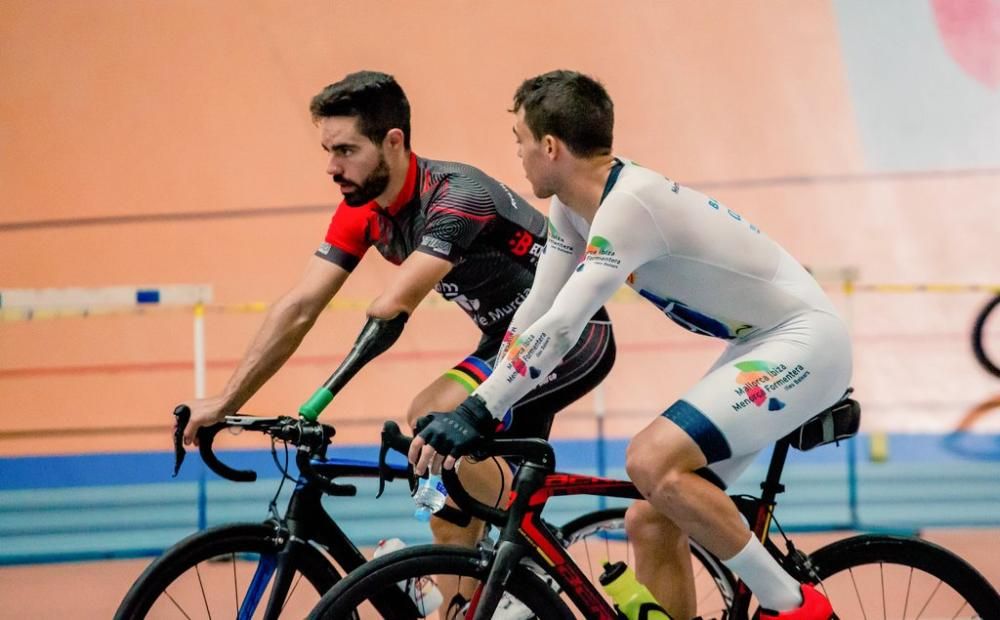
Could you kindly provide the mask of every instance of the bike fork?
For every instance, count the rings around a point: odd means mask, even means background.
[[[253,618],[270,583],[271,589],[264,615],[264,619],[275,619],[279,617],[285,602],[294,573],[294,554],[295,541],[290,541],[288,545],[281,551],[273,555],[267,554],[261,555],[256,570],[239,609],[237,620],[249,620]]]
[[[525,549],[516,543],[508,541],[502,541],[498,545],[490,572],[486,582],[473,599],[470,610],[474,610],[473,620],[487,620],[492,617],[501,599],[508,579],[525,554]]]

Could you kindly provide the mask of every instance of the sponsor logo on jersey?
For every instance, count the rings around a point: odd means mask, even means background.
[[[470,298],[460,292],[459,286],[453,283],[440,281],[434,286],[434,290],[441,294],[447,301],[453,301],[467,312],[472,313],[477,312],[481,306],[480,299]]]
[[[332,245],[328,242],[324,242],[319,246],[318,251],[319,253],[327,256],[332,248]]]
[[[743,222],[742,216],[738,213],[726,207],[726,211],[730,217],[736,221]],[[708,199],[708,205],[715,210],[720,211],[722,205],[713,199]],[[752,232],[759,234],[761,230],[756,226],[748,222],[747,224]]]
[[[519,257],[527,254],[536,257],[540,254],[541,248],[540,244],[536,243],[533,235],[527,231],[519,230],[508,240],[508,246],[512,254]]]
[[[526,298],[530,291],[530,287],[520,292],[513,300],[502,306],[491,309],[484,313],[479,313],[473,318],[476,322],[483,326],[491,325],[513,314],[520,306]]]
[[[479,299],[471,299],[464,295],[458,295],[451,300],[468,312],[475,312],[479,310],[481,304]]]
[[[566,242],[565,238],[561,236],[556,228],[550,220],[548,220],[548,235],[547,246],[551,246],[555,250],[565,254],[572,254],[573,250],[572,246]]]
[[[593,264],[617,268],[621,265],[621,260],[617,258],[613,245],[610,241],[600,236],[594,235],[590,240],[587,246],[584,261],[588,264]],[[582,269],[578,267],[578,272]]]
[[[421,240],[421,245],[430,249],[434,252],[446,256],[450,254],[452,249],[452,243],[428,235],[424,235]]]
[[[523,344],[520,338],[516,338],[510,347],[507,353],[507,359],[512,365],[514,369],[520,376],[527,376],[527,365],[522,358],[521,353],[523,349]]]
[[[777,393],[790,391],[810,376],[810,371],[800,364],[790,367],[785,364],[758,360],[744,360],[733,365],[739,372],[734,380],[740,386],[733,390],[738,399],[731,406],[734,411],[740,411],[752,405],[759,408],[767,404],[768,411],[775,412],[785,409],[786,403],[777,396]]]
[[[507,196],[513,209],[518,209],[518,205],[516,199],[511,191],[507,187],[505,184],[498,182],[501,188],[503,189]]]
[[[547,334],[541,333],[536,336],[529,335],[526,339],[521,337],[516,337],[507,352],[507,357],[517,374],[535,379],[541,376],[541,369],[530,365],[527,361],[531,361],[540,356],[551,340]],[[507,381],[510,382],[514,379],[512,375]]]

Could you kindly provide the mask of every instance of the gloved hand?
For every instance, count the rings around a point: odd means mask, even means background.
[[[452,468],[457,458],[468,453],[474,444],[493,435],[498,423],[478,396],[473,395],[461,403],[452,413],[433,413],[417,421],[416,426],[418,433],[412,444],[408,457],[415,467],[415,472],[420,475],[432,461],[447,457],[444,463],[445,468]]]

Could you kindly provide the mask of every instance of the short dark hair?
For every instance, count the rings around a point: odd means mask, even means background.
[[[404,148],[410,149],[410,107],[406,95],[392,75],[373,71],[359,71],[348,75],[343,79],[327,86],[311,100],[310,111],[314,121],[324,118],[339,116],[357,117],[359,131],[376,144],[380,143],[391,129],[398,128],[404,132]]]
[[[610,154],[612,149],[614,120],[613,103],[603,85],[595,79],[575,71],[556,70],[525,80],[515,93],[512,112],[516,113],[523,108],[525,121],[535,138],[540,140],[544,135],[551,135],[563,141],[576,156],[586,157]]]

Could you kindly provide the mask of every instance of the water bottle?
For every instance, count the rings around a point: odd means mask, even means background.
[[[414,603],[421,616],[426,616],[438,608],[443,603],[443,596],[432,579],[428,575],[417,579],[404,580],[397,582],[398,587],[404,591]],[[373,558],[404,548],[406,545],[400,538],[393,538],[380,540],[373,553]]]
[[[429,474],[425,482],[421,485],[413,496],[416,507],[414,517],[418,520],[424,522],[428,522],[430,518],[431,514],[435,513],[444,506],[447,496],[447,491],[440,475],[434,474]]]
[[[620,612],[629,620],[672,620],[666,612],[658,603],[646,587],[637,580],[634,572],[623,562],[608,563],[604,562],[604,571],[599,578],[600,583],[611,598]]]

